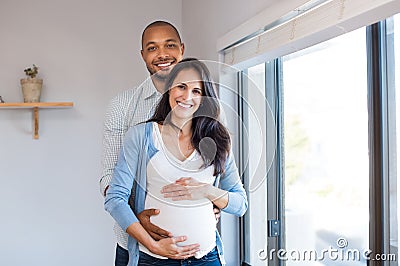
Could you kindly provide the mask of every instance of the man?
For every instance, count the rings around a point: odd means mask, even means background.
[[[133,89],[125,91],[117,95],[110,103],[105,118],[103,144],[102,175],[100,181],[100,187],[102,195],[105,196],[116,163],[124,135],[130,127],[145,121],[150,118],[157,103],[164,91],[165,80],[171,68],[183,58],[184,50],[184,45],[176,28],[170,23],[163,21],[155,21],[147,26],[144,30],[142,36],[142,46],[141,55],[151,76],[139,86]],[[129,259],[129,255],[127,250],[128,234],[122,230],[118,224],[115,224],[114,229],[117,240],[117,244],[115,262],[115,266],[127,266]],[[139,221],[149,234],[156,240],[166,237],[172,237],[171,233],[151,224],[150,217],[158,214],[159,210],[149,209],[137,215]],[[193,245],[182,247],[176,247],[177,254],[174,258],[184,258],[193,250],[193,255],[197,247]],[[185,237],[176,237],[170,241],[180,242],[185,241]],[[219,217],[219,210],[215,210],[217,220]]]

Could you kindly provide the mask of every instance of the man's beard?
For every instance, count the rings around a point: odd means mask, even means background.
[[[148,68],[148,70],[150,73],[153,79],[154,78],[155,78],[160,81],[165,81],[167,78],[169,74],[171,69],[166,70],[162,70],[155,72]]]

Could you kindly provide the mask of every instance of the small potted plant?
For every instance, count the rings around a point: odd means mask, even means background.
[[[25,74],[29,77],[20,80],[23,94],[24,102],[39,102],[42,88],[43,80],[36,77],[38,73],[38,67],[34,64],[33,63],[33,67],[24,69]]]

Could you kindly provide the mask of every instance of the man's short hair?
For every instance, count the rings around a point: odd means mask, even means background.
[[[142,42],[142,47],[143,45],[143,40],[145,32],[150,28],[158,26],[168,26],[172,28],[176,33],[178,37],[180,43],[182,43],[180,35],[178,31],[174,25],[168,22],[164,21],[154,21],[146,26],[142,33],[142,38],[141,36]]]

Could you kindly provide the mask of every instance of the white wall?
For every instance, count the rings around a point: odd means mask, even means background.
[[[39,66],[39,77],[44,79],[42,101],[73,101],[75,105],[72,109],[49,109],[40,111],[40,139],[34,141],[32,137],[32,113],[28,110],[0,110],[0,179],[1,183],[0,202],[0,265],[14,266],[18,265],[42,266],[113,265],[115,243],[112,228],[113,220],[103,209],[103,199],[100,195],[98,183],[100,168],[102,126],[105,109],[110,98],[118,92],[139,83],[148,75],[139,53],[141,32],[146,24],[157,19],[167,19],[181,29],[182,0],[133,1],[79,0],[62,1],[46,0],[1,0],[0,6],[0,95],[8,102],[19,102],[23,100],[18,80],[24,77],[23,69],[34,64]]]
[[[218,60],[217,47],[217,40],[224,35],[248,20],[263,10],[271,6],[275,3],[283,4],[284,1],[272,0],[251,0],[247,1],[235,0],[205,0],[201,1],[193,0],[185,0],[183,3],[182,15],[183,29],[187,51],[188,53],[201,59],[214,60]]]

